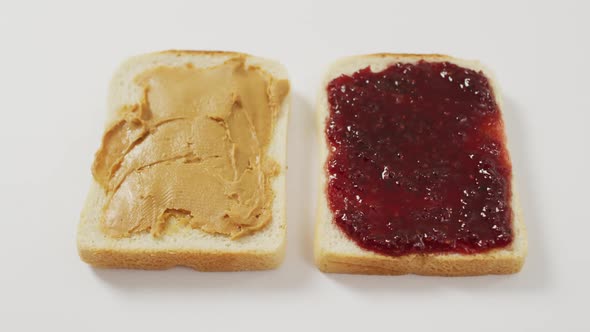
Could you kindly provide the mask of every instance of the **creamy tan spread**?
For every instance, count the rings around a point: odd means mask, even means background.
[[[107,199],[101,220],[102,229],[108,236],[123,237],[135,233],[149,231],[155,236],[161,235],[171,217],[209,233],[223,234],[235,238],[262,228],[271,220],[273,196],[271,181],[280,172],[279,165],[268,156],[268,148],[273,135],[274,125],[283,100],[289,91],[289,81],[275,79],[258,67],[246,66],[243,58],[234,58],[218,66],[202,69],[193,68],[190,64],[184,67],[161,66],[141,74],[134,80],[144,90],[142,103],[120,109],[119,120],[106,131],[92,168],[94,178],[106,192]]]

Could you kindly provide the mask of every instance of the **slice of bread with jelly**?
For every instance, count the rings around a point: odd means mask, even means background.
[[[502,117],[503,110],[500,92],[489,71],[476,61],[466,61],[443,55],[376,54],[343,58],[330,67],[322,83],[317,109],[320,148],[321,176],[314,245],[316,266],[324,272],[393,275],[408,274],[454,276],[516,273],[522,268],[527,250],[526,232],[515,188]]]
[[[205,271],[262,270],[276,267],[283,261],[286,235],[285,190],[287,121],[290,102],[287,71],[277,62],[241,53],[209,51],[166,51],[133,57],[124,63],[115,74],[110,86],[105,134],[93,167],[93,179],[80,221],[77,239],[79,254],[83,261],[97,267],[118,268],[163,269],[179,265]]]

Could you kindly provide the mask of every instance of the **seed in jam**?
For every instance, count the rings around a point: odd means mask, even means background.
[[[336,224],[345,234],[363,248],[387,255],[396,256],[413,253],[476,253],[507,246],[512,242],[511,165],[505,144],[503,122],[489,81],[482,73],[445,62],[429,62],[421,61],[413,64],[403,63],[395,64],[380,72],[374,72],[368,67],[353,74],[340,76],[329,83],[327,89],[330,110],[325,130],[330,151],[326,165],[328,175],[327,192],[328,202]]]

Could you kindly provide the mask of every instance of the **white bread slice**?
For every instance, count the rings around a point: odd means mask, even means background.
[[[323,272],[338,273],[399,275],[407,274],[451,276],[460,276],[516,273],[522,268],[527,251],[526,231],[516,191],[514,187],[514,172],[512,183],[512,198],[514,241],[509,247],[476,254],[412,254],[396,257],[379,254],[361,248],[344,234],[335,224],[325,195],[326,181],[325,163],[328,156],[328,150],[325,133],[325,128],[329,110],[326,88],[330,81],[344,74],[349,75],[369,65],[373,72],[378,72],[396,63],[414,63],[421,60],[432,62],[449,62],[465,68],[482,71],[489,81],[494,92],[498,106],[503,112],[501,94],[491,72],[476,61],[467,61],[443,55],[397,54],[373,54],[344,58],[334,63],[329,69],[322,83],[317,108],[317,118],[319,134],[320,165],[321,169],[320,186],[315,232],[314,254],[317,267]]]
[[[280,174],[273,180],[272,187],[275,196],[272,207],[272,221],[262,229],[254,233],[233,240],[223,235],[214,235],[188,227],[178,226],[173,220],[163,235],[157,238],[148,233],[135,234],[127,238],[114,238],[107,236],[101,231],[99,219],[105,200],[104,190],[93,180],[81,217],[78,229],[77,241],[79,254],[82,260],[96,267],[154,269],[164,269],[176,266],[185,266],[204,271],[222,271],[259,270],[275,268],[283,261],[286,237],[286,207],[285,203],[286,147],[288,113],[290,108],[290,95],[286,95],[280,110],[268,153],[280,166]],[[116,112],[125,105],[138,103],[142,97],[140,88],[134,83],[134,78],[140,73],[159,66],[185,66],[190,63],[196,68],[206,68],[220,64],[234,57],[246,56],[246,65],[257,65],[277,79],[287,79],[286,69],[279,63],[269,60],[239,53],[211,51],[166,51],[133,57],[122,64],[111,81],[108,102],[107,128],[117,119]]]

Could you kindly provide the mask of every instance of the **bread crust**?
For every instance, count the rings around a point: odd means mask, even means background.
[[[123,250],[112,248],[101,248],[79,247],[79,256],[87,263],[99,268],[121,268],[132,269],[163,270],[178,266],[183,266],[204,272],[223,271],[228,272],[232,271],[261,270],[274,269],[280,265],[284,256],[285,247],[284,243],[276,252],[266,252],[246,251],[240,252],[173,250],[166,251],[156,250]]]
[[[278,267],[284,259],[286,239],[286,204],[285,200],[286,170],[286,134],[290,102],[290,94],[285,97],[279,113],[269,153],[281,166],[281,172],[273,181],[273,189],[275,196],[273,203],[273,217],[269,225],[253,234],[237,240],[230,240],[227,236],[207,234],[199,230],[184,227],[170,234],[166,234],[163,239],[155,239],[148,233],[134,234],[128,238],[119,239],[109,238],[99,230],[98,215],[104,202],[104,190],[93,180],[78,226],[77,245],[80,258],[85,262],[98,268],[125,268],[159,270],[179,266],[184,266],[203,271],[235,271],[272,269]],[[131,103],[135,102],[122,97],[116,90],[121,88],[121,76],[126,83],[123,72],[134,66],[162,65],[158,61],[166,61],[166,66],[176,61],[170,57],[182,58],[185,63],[195,61],[207,67],[210,60],[220,62],[232,57],[245,57],[247,62],[269,71],[275,77],[288,80],[286,71],[280,63],[238,52],[216,51],[168,50],[137,56],[126,61],[115,74],[110,86],[109,105],[106,122],[108,126],[121,103]]]
[[[506,258],[491,259],[484,257],[473,257],[468,260],[462,260],[440,259],[436,256],[431,257],[414,255],[393,260],[382,260],[375,257],[369,257],[363,258],[354,256],[336,255],[330,253],[322,256],[316,263],[322,272],[333,273],[361,274],[376,275],[399,275],[412,274],[428,276],[474,276],[490,274],[510,274],[515,273],[521,270],[523,263],[523,258]]]
[[[314,247],[315,264],[323,272],[336,273],[394,275],[412,274],[438,276],[470,276],[492,274],[506,274],[515,273],[521,270],[527,253],[527,243],[526,230],[518,197],[514,184],[514,173],[511,186],[513,194],[512,200],[514,240],[508,248],[495,249],[485,253],[467,254],[446,253],[440,254],[410,254],[397,257],[383,255],[362,249],[346,236],[333,222],[332,214],[327,204],[325,163],[328,156],[328,151],[324,128],[329,111],[325,87],[334,78],[342,74],[351,74],[357,70],[370,65],[375,72],[397,62],[412,62],[420,60],[433,61],[446,61],[483,72],[491,83],[500,111],[504,112],[499,89],[489,70],[476,61],[467,61],[440,54],[405,54],[379,53],[345,58],[335,62],[328,71],[322,83],[317,106],[317,125],[320,149],[320,187],[315,228]]]

